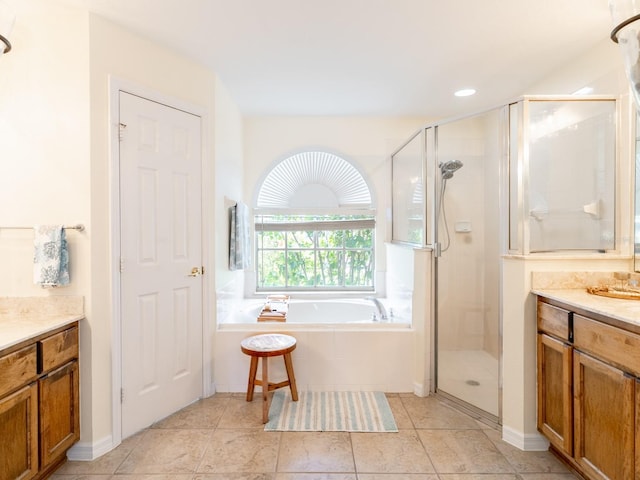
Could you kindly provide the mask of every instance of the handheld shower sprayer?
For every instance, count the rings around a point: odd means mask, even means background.
[[[449,248],[451,240],[448,227],[444,205],[444,196],[448,179],[451,179],[456,171],[463,167],[463,163],[459,160],[450,160],[446,162],[440,162],[439,165],[442,180],[441,184],[438,211],[438,221],[442,219],[444,226],[444,232],[446,236],[446,241],[443,246],[440,246],[437,250],[437,256],[439,256]]]
[[[445,162],[441,162],[439,165],[441,172],[442,178],[445,180],[452,178],[455,171],[459,170],[463,165],[462,161],[457,160],[452,160]]]

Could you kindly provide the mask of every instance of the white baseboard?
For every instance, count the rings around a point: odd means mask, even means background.
[[[206,384],[204,389],[203,396],[205,398],[207,398],[217,393],[216,383],[214,382],[208,382],[210,383]]]
[[[94,443],[89,443],[79,442],[69,449],[67,456],[68,460],[75,461],[91,461],[107,453],[117,446],[117,445],[113,443],[113,437],[110,435]]]
[[[413,386],[413,392],[416,396],[421,397],[425,397],[429,396],[430,393],[429,388],[425,388],[425,385],[414,381]]]
[[[529,434],[525,434],[506,426],[502,426],[502,439],[506,442],[524,451],[546,451],[549,447],[549,443],[547,439],[539,433]]]

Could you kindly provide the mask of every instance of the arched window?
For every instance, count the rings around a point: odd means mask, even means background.
[[[256,285],[258,290],[373,290],[375,269],[375,219],[371,191],[362,174],[347,160],[328,152],[308,151],[291,156],[276,164],[266,176],[258,191],[255,206],[256,256]]]

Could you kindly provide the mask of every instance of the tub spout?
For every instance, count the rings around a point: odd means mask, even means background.
[[[386,310],[383,304],[382,303],[378,298],[374,297],[367,297],[367,299],[373,302],[376,307],[377,311],[378,314],[381,321],[385,321],[389,319],[388,318]]]

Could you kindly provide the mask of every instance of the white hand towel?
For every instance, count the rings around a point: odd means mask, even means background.
[[[62,225],[38,225],[34,227],[34,283],[46,287],[55,287],[69,285],[69,257],[66,238],[64,229]]]

